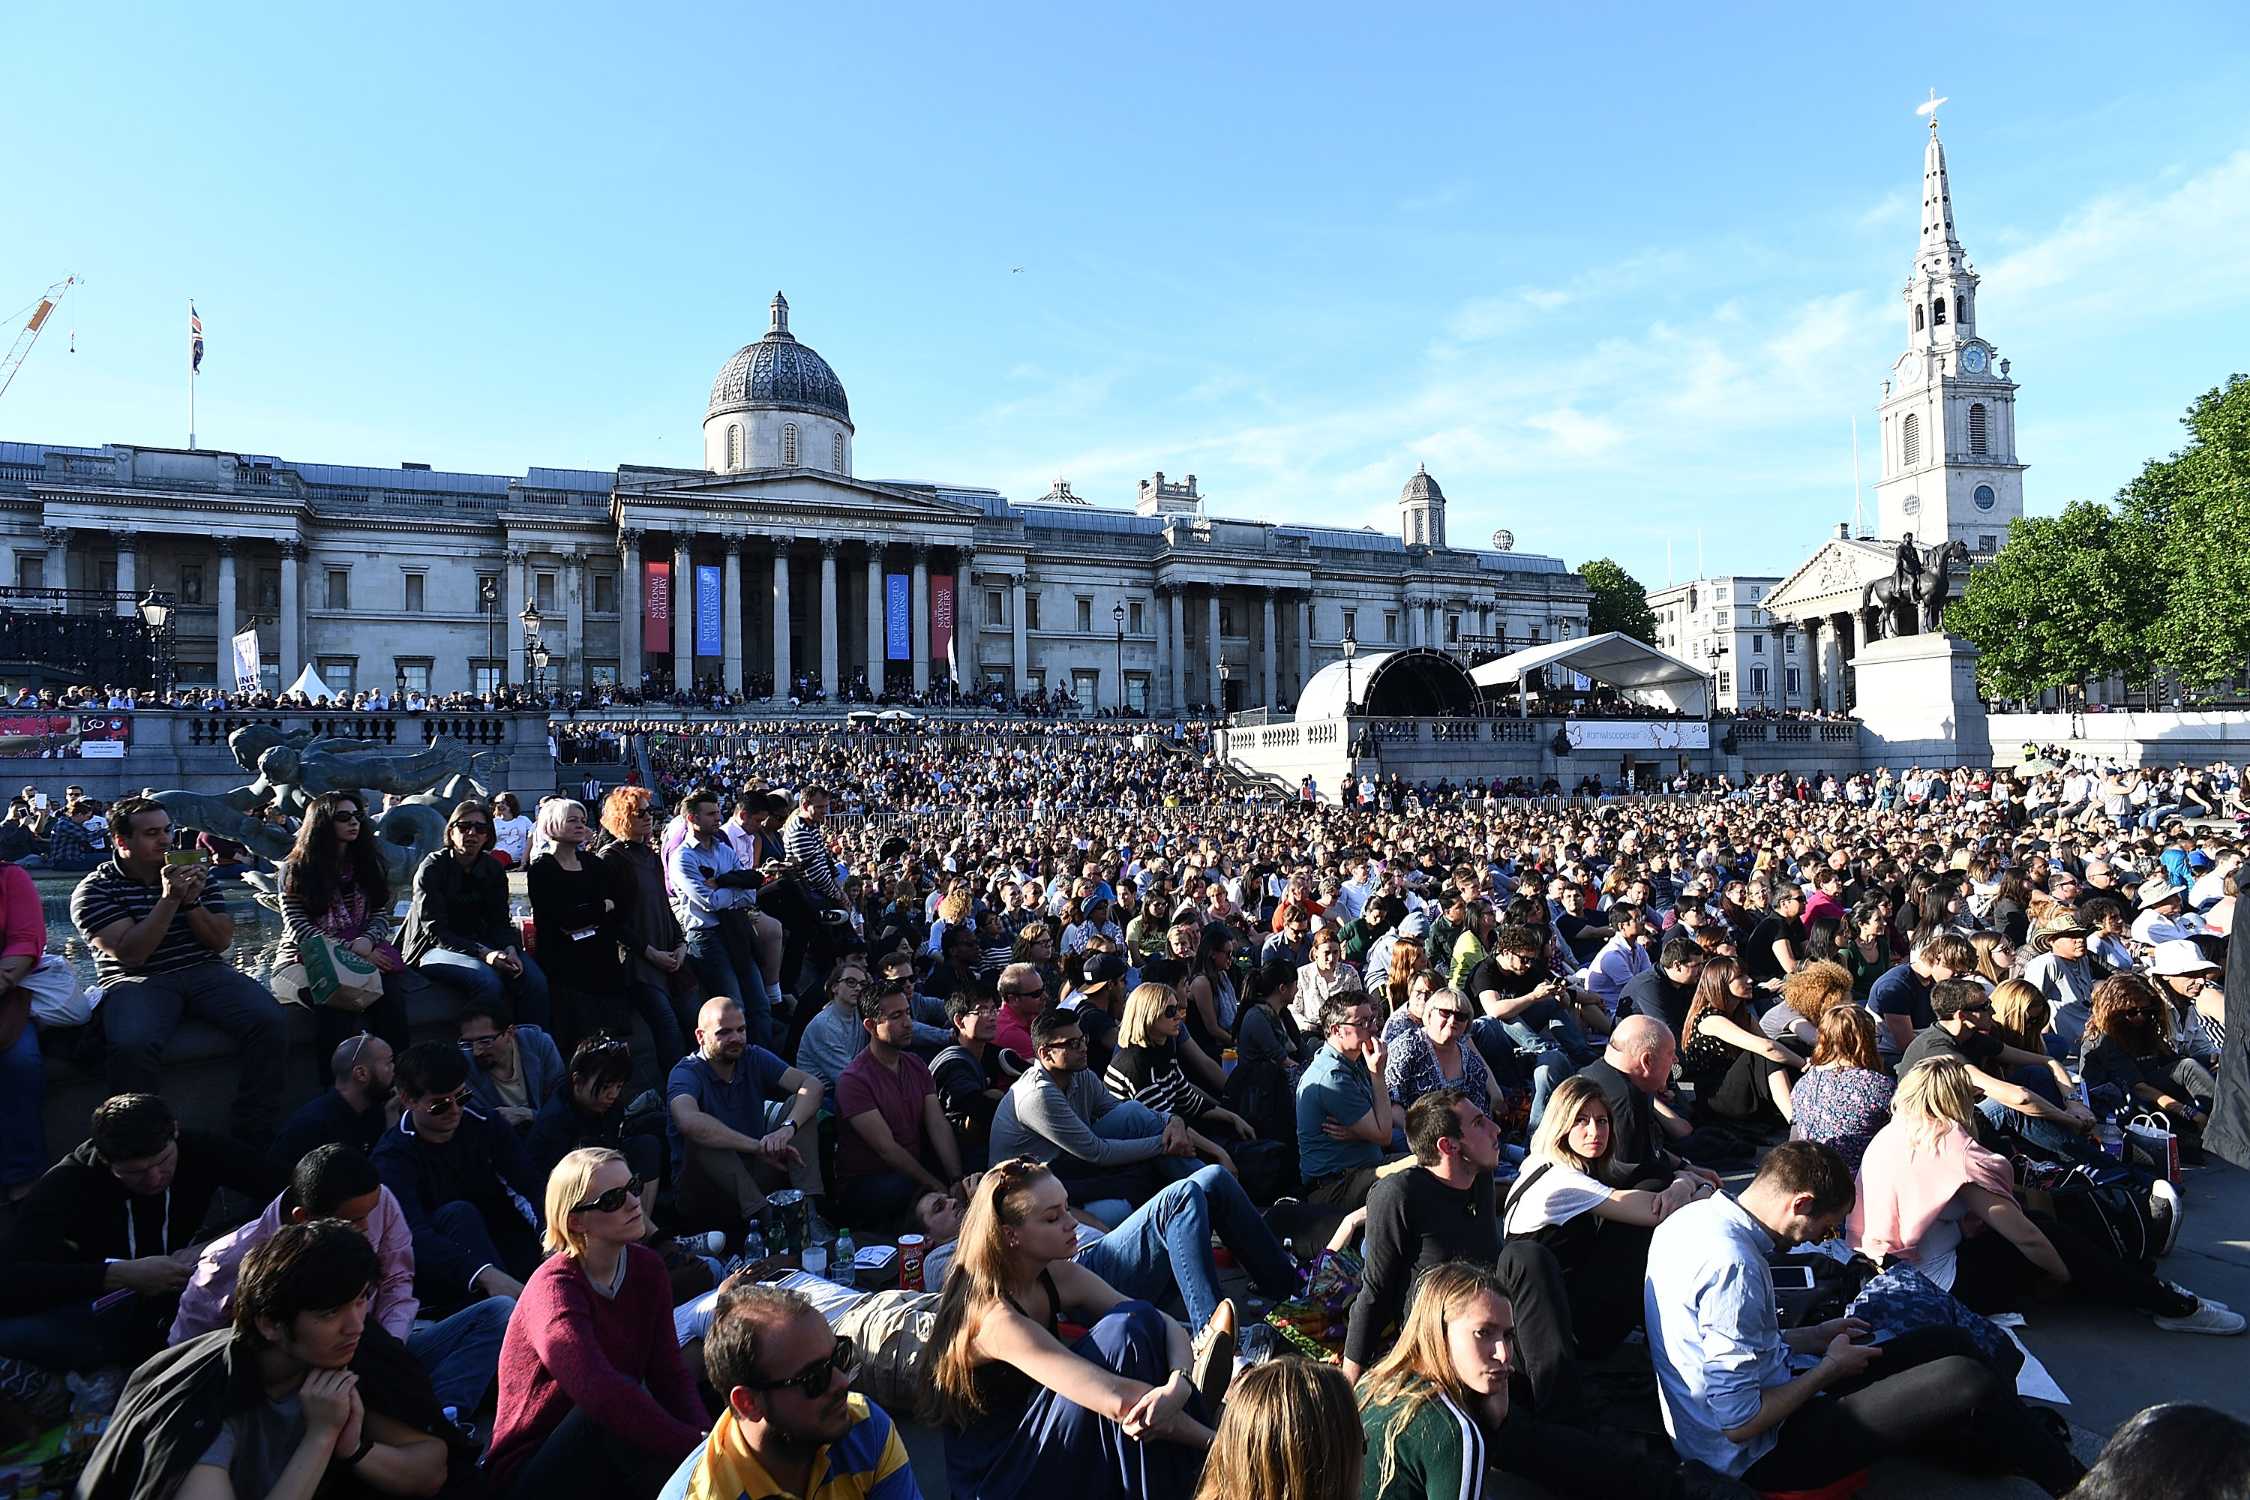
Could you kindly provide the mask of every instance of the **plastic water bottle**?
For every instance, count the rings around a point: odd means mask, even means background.
[[[832,1247],[830,1262],[832,1278],[847,1286],[856,1285],[856,1246],[851,1232],[847,1226],[838,1230],[836,1239]]]
[[[753,1223],[747,1230],[742,1255],[745,1262],[754,1265],[767,1257],[768,1252],[764,1239],[757,1226]]]
[[[2124,1133],[2113,1117],[2104,1117],[2097,1124],[2095,1133],[2102,1151],[2114,1160],[2122,1160],[2124,1153]]]

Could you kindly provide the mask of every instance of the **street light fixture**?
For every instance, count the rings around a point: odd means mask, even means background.
[[[1113,606],[1112,615],[1116,630],[1117,670],[1116,704],[1121,714],[1126,706],[1126,693],[1123,660],[1124,628],[1127,612],[1124,604],[1119,602]]]
[[[1343,715],[1348,719],[1353,705],[1352,676],[1352,664],[1357,652],[1358,646],[1352,626],[1347,622],[1341,641],[1341,652],[1346,668],[1347,689]]]
[[[1223,659],[1218,663],[1217,670],[1220,681],[1219,702],[1217,706],[1220,715],[1223,719],[1228,713],[1228,696],[1227,687],[1232,675],[1231,664]]]
[[[536,693],[536,671],[545,665],[545,653],[539,638],[544,619],[534,600],[528,598],[519,616],[524,631],[525,675]]]
[[[153,631],[163,631],[168,624],[174,611],[168,595],[161,595],[151,587],[137,603],[136,608],[142,620]]]

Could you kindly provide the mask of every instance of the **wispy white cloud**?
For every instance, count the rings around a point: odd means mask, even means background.
[[[1860,230],[1869,230],[1908,220],[1915,205],[1915,196],[1903,189],[1897,189],[1882,196],[1857,215],[1853,222]]]
[[[2245,148],[2211,168],[2182,175],[2168,170],[2148,185],[2102,194],[2067,216],[2056,229],[2013,250],[1982,271],[1989,284],[2004,288],[2011,299],[2038,296],[2043,318],[2090,317],[2133,310],[2138,315],[2194,309],[2212,311],[2250,297],[2250,153]]]

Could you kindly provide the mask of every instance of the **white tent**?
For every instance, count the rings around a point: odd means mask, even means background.
[[[1711,675],[1646,643],[1617,631],[1594,636],[1560,640],[1530,647],[1471,669],[1470,678],[1483,689],[1519,685],[1527,674],[1546,669],[1574,673],[1615,687],[1631,701],[1699,718],[1709,714]]]
[[[326,685],[311,663],[307,663],[297,678],[285,692],[290,693],[302,693],[315,702],[324,697],[334,697],[334,691]]]

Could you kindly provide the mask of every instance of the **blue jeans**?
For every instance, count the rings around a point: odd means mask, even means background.
[[[1260,1291],[1275,1299],[1292,1295],[1296,1289],[1294,1270],[1269,1227],[1231,1172],[1211,1164],[1183,1180],[1168,1185],[1076,1260],[1128,1298],[1159,1301],[1167,1284],[1177,1283],[1190,1329],[1202,1329],[1222,1298],[1209,1242],[1215,1226],[1222,1242],[1238,1257]]]
[[[1177,1180],[1193,1175],[1198,1168],[1193,1159],[1163,1155],[1119,1168],[1098,1168],[1061,1156],[1054,1165],[1057,1176],[1071,1189],[1071,1199],[1104,1223],[1117,1224],[1131,1213],[1134,1203],[1151,1196],[1153,1181]],[[1163,1134],[1167,1117],[1134,1100],[1122,1100],[1088,1127],[1105,1140],[1138,1140]]]
[[[237,1042],[242,1072],[231,1115],[235,1139],[252,1143],[270,1139],[284,1093],[283,1074],[288,1036],[284,1008],[262,984],[214,956],[211,960],[164,974],[124,977],[107,983],[99,1013],[107,1040],[107,1085],[112,1093],[163,1093],[163,1054],[184,1016],[191,1016],[216,1026]]]
[[[45,1156],[43,1124],[44,1073],[36,1026],[27,1019],[16,1042],[0,1055],[0,1189],[36,1181],[51,1163]]]
[[[2030,1116],[1991,1099],[1980,1099],[1976,1107],[1980,1115],[1995,1128],[2016,1133],[2040,1148],[2074,1159],[2087,1160],[2090,1154],[2085,1138],[2060,1122]]]
[[[1559,1047],[1576,1067],[1584,1067],[1600,1054],[1590,1044],[1575,1019],[1565,1012],[1559,1002],[1548,999],[1497,1023],[1522,1047],[1532,1049]]]
[[[1536,1129],[1553,1090],[1579,1069],[1568,1052],[1557,1042],[1515,1022],[1485,1016],[1471,1024],[1471,1040],[1503,1082],[1528,1072],[1533,1096],[1528,1128]]]
[[[522,975],[510,978],[475,955],[440,948],[431,950],[416,963],[417,970],[431,981],[468,997],[507,1002],[514,1020],[552,1029],[551,991],[546,977],[531,953],[521,953]]]
[[[749,1044],[771,1048],[771,1012],[762,978],[754,973],[748,986],[742,982],[723,936],[717,928],[684,933],[689,960],[704,999],[723,997],[734,1001],[744,1012]]]
[[[474,1412],[496,1377],[498,1356],[516,1299],[497,1295],[477,1302],[429,1327],[413,1329],[406,1342],[410,1352],[428,1373],[437,1401],[463,1415]]]

